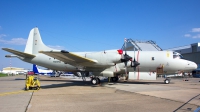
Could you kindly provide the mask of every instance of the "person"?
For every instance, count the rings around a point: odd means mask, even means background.
[[[183,79],[185,76],[185,72],[183,72],[182,75]]]
[[[185,72],[183,72],[183,79],[184,77],[183,81],[188,81],[187,77],[186,76]]]
[[[189,72],[188,75],[189,79],[191,76],[191,74]]]

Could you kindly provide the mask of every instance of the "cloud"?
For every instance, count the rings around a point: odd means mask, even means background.
[[[200,38],[200,28],[191,28],[193,29],[189,32],[193,32],[189,34],[185,34],[184,37],[189,37],[195,39]]]
[[[0,43],[14,45],[25,45],[27,41],[27,39],[21,38],[12,38],[11,40],[7,40],[0,38]]]
[[[61,50],[66,49],[62,46],[56,45],[57,46],[48,45],[48,47],[55,49]]]
[[[196,34],[198,35],[192,36],[192,38],[200,38],[200,34]]]
[[[2,34],[0,34],[0,40],[2,37],[6,37],[8,35]]]
[[[191,34],[186,34],[183,36],[187,37],[191,37]]]
[[[193,27],[192,32],[200,32],[200,28],[194,28]]]
[[[5,34],[0,34],[0,43],[14,45],[25,45],[27,41],[27,39],[21,38],[12,38],[11,40],[7,40],[2,37],[7,37],[7,35]]]

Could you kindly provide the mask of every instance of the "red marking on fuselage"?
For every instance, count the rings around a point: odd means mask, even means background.
[[[138,51],[137,58],[137,62],[139,62],[139,49]],[[139,80],[139,74],[140,76],[139,71],[139,67],[137,65],[138,71],[138,75],[137,79]]]
[[[116,65],[115,64],[116,73],[117,71]]]

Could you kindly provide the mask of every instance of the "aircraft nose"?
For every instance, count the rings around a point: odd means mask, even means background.
[[[199,66],[195,63],[193,63],[194,69],[197,69],[198,67]]]
[[[188,64],[187,68],[193,70],[197,69],[197,64],[193,62],[189,61],[188,60]]]

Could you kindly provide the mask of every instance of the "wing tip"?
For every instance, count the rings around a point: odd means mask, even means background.
[[[2,48],[2,50],[5,50],[9,48],[7,48]]]

